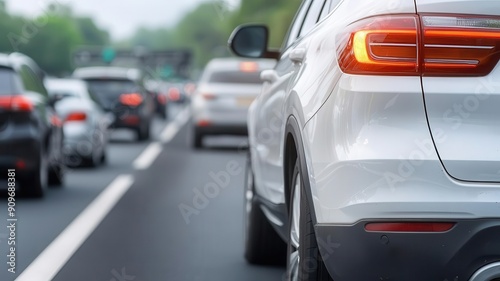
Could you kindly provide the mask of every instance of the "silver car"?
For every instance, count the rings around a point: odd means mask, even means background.
[[[260,76],[261,71],[272,68],[275,64],[275,60],[244,60],[237,58],[217,58],[208,63],[200,80],[197,89],[192,98],[193,126],[193,146],[197,148],[201,147],[203,143],[203,137],[207,135],[247,135],[247,116],[249,106],[261,91],[262,83]]]
[[[260,25],[243,25],[233,33],[230,43],[234,53],[247,57],[274,57],[278,62],[274,69],[262,73],[263,91],[251,106],[248,118],[250,150],[246,194],[247,227],[246,258],[253,263],[267,263],[288,260],[287,280],[369,281],[373,280],[438,281],[451,280],[500,281],[500,0],[413,0],[383,1],[349,0],[303,0],[280,52],[267,48],[268,27]]]
[[[58,100],[55,104],[56,111],[63,121],[64,143],[64,152],[66,159],[66,164],[70,166],[89,166],[94,167],[106,161],[106,149],[108,142],[108,128],[112,121],[113,117],[105,113],[95,101],[91,97],[85,82],[77,79],[46,79],[45,84],[51,97]]]

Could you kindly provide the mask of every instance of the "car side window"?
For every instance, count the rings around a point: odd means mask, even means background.
[[[298,38],[299,32],[301,28],[304,21],[305,16],[311,5],[312,0],[307,0],[302,3],[302,4],[299,9],[289,30],[286,38],[285,43],[283,50],[287,49],[290,45],[292,45],[294,41]]]
[[[309,9],[301,29],[299,33],[299,37],[300,37],[306,34],[311,30],[312,30],[318,21],[325,2],[324,0],[314,0],[312,3],[311,7]]]
[[[26,65],[22,65],[19,72],[21,79],[26,90],[38,93],[48,98],[48,94],[45,89],[41,80],[35,73],[31,68]]]
[[[319,21],[320,21],[332,12],[341,1],[342,0],[326,0],[325,3],[325,4],[321,13]]]

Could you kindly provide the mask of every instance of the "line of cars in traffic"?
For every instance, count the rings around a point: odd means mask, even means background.
[[[17,176],[17,188],[21,194],[32,197],[40,197],[48,185],[62,186],[64,181],[65,168],[81,166],[95,167],[106,162],[106,153],[109,137],[110,129],[128,129],[134,131],[138,141],[149,140],[151,123],[156,112],[161,112],[166,119],[167,96],[159,92],[148,91],[144,85],[147,78],[141,70],[132,68],[106,67],[88,67],[76,69],[71,77],[63,79],[48,77],[31,58],[19,53],[0,54],[0,166],[2,170],[15,169]],[[0,175],[0,182],[8,180],[4,174]]]

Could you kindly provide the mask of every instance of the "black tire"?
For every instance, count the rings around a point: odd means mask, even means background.
[[[245,185],[246,185],[245,194],[245,258],[250,264],[267,265],[285,265],[287,250],[286,244],[277,233],[265,216],[259,204],[253,195],[255,191],[253,179],[253,173],[251,167],[250,161],[248,161]],[[251,192],[252,196],[248,196]]]
[[[137,140],[140,141],[144,141],[149,140],[150,136],[150,126],[149,121],[148,123],[144,125],[137,129]]]
[[[49,184],[59,187],[63,185],[64,181],[65,167],[62,163],[56,163],[49,168],[48,179]]]
[[[325,265],[319,250],[314,229],[311,210],[304,190],[303,177],[296,177],[300,172],[300,168],[299,161],[296,162],[291,182],[292,182],[290,196],[290,213],[289,217],[292,221],[293,204],[296,182],[298,178],[301,180],[298,186],[300,186],[300,197],[299,240],[299,258],[297,280],[306,281],[333,281]],[[288,262],[287,275],[290,279],[291,274],[290,265],[290,252],[294,248],[291,244],[291,239],[289,239],[288,246]],[[292,226],[291,221],[288,225]]]
[[[97,167],[99,163],[98,162],[94,157],[94,155],[89,156],[91,157],[80,157],[82,158],[80,166],[83,167],[87,167],[92,168]]]
[[[193,148],[198,149],[202,148],[203,146],[203,134],[200,132],[195,128],[194,129],[192,140]]]
[[[159,114],[162,119],[166,120],[168,119],[168,115],[167,108],[166,106],[164,107],[163,107],[159,110]]]
[[[36,171],[33,176],[21,182],[21,186],[22,190],[21,194],[26,197],[37,198],[43,197],[44,191],[47,186],[48,168],[48,161],[44,156],[43,152],[40,152],[40,156],[37,167]]]
[[[107,163],[107,155],[106,148],[103,148],[103,150],[100,158],[99,161],[101,165],[106,165]]]

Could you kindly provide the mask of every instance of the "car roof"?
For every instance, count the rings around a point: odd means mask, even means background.
[[[12,68],[12,64],[10,58],[9,60],[9,55],[2,53],[0,53],[0,67],[7,67]]]
[[[141,70],[133,68],[113,67],[85,67],[76,69],[73,73],[73,77],[83,79],[101,78],[122,79],[126,79],[136,81],[141,79]]]
[[[83,81],[78,79],[68,78],[61,79],[57,78],[49,78],[45,79],[45,84],[48,89],[53,90],[72,90],[79,91],[86,90],[86,83]]]

